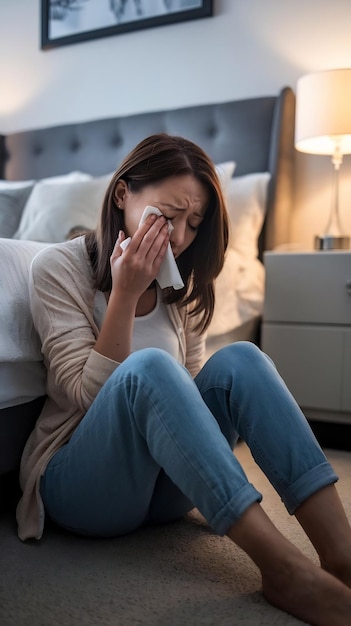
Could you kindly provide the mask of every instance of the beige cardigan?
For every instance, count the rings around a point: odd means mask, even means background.
[[[23,494],[17,508],[18,536],[23,540],[30,538],[40,539],[43,533],[45,513],[39,491],[41,478],[50,459],[57,450],[70,439],[72,433],[90,406],[101,387],[119,364],[95,351],[94,347],[99,331],[94,318],[94,304],[96,293],[93,284],[91,267],[83,236],[73,240],[45,248],[34,258],[31,269],[30,286],[31,306],[34,324],[41,339],[44,362],[47,369],[47,400],[35,427],[26,444],[21,460],[20,481]],[[167,310],[179,338],[181,361],[194,377],[202,365],[205,338],[194,332],[194,317],[188,316],[185,309],[178,311],[175,305],[168,305]]]

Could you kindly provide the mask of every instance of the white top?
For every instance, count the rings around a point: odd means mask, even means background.
[[[179,340],[166,309],[166,305],[162,301],[162,294],[157,286],[157,300],[155,308],[149,314],[135,318],[131,348],[132,352],[148,347],[155,347],[163,349],[173,356],[175,359],[180,360],[179,347]]]
[[[131,347],[131,353],[149,347],[155,347],[165,350],[177,360],[181,361],[178,335],[175,331],[174,325],[171,321],[166,306],[162,300],[162,293],[159,287],[156,286],[157,299],[155,308],[149,313],[143,316],[135,317],[134,324]],[[97,291],[94,306],[94,319],[98,327],[101,328],[107,307],[106,299],[102,291]]]

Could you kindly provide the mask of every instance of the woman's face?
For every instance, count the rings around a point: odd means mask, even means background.
[[[183,175],[170,177],[159,183],[146,186],[139,192],[134,193],[129,190],[125,182],[121,180],[117,183],[116,196],[118,203],[124,212],[124,219],[126,236],[132,236],[137,230],[141,216],[146,206],[149,205],[157,207],[171,223],[173,227],[170,237],[170,242],[175,259],[189,246],[196,237],[199,226],[203,220],[208,202],[208,192],[204,185],[190,174]]]

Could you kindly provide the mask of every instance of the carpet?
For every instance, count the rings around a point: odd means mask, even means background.
[[[132,534],[116,539],[90,539],[73,536],[51,525],[47,529],[41,542],[21,543],[17,537],[13,510],[8,510],[0,519],[0,626],[267,626],[296,626],[302,622],[269,605],[261,596],[259,571],[246,555],[228,539],[216,536],[196,510],[183,520],[163,526],[143,528]],[[288,515],[279,498],[253,460],[245,444],[241,442],[235,452],[245,469],[250,480],[264,494],[263,506],[278,528],[313,561],[318,562],[315,551],[294,518]],[[326,448],[326,453],[340,477],[337,488],[351,520],[351,452]]]

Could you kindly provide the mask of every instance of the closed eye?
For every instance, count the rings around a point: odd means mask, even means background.
[[[197,232],[199,228],[200,224],[196,225],[196,226],[189,223],[188,222],[188,226],[193,232]],[[175,216],[171,217],[169,217],[166,215],[165,214],[166,219],[171,222],[175,219]]]
[[[189,227],[192,231],[197,232],[199,228],[200,224],[196,226],[192,226],[194,225],[189,224]]]

